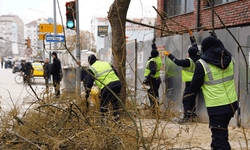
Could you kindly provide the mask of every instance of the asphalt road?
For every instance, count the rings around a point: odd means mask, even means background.
[[[18,72],[14,74],[12,73],[12,69],[6,69],[0,68],[0,105],[3,110],[8,110],[14,107],[12,106],[14,105],[18,106],[22,105],[23,106],[31,102],[36,100],[35,95],[32,91],[30,87],[27,85],[21,84],[17,84],[15,81],[15,76],[19,74],[19,72]],[[37,94],[42,93],[45,89],[45,81],[43,77],[37,77],[35,78],[35,82],[36,83],[32,84],[33,89],[35,90]],[[52,88],[54,87],[49,87]]]

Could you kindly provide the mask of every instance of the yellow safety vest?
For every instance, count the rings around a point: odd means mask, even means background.
[[[161,58],[158,56],[157,57],[151,58],[151,59],[147,61],[145,72],[144,76],[147,77],[148,76],[150,72],[149,63],[152,61],[154,61],[156,65],[157,71],[156,69],[156,74],[152,77],[155,78],[156,78],[160,76],[160,71],[162,64]]]
[[[105,84],[104,86],[101,82],[100,82],[97,80],[95,80],[96,85],[101,89],[102,89],[107,85],[112,82],[117,81],[119,81],[119,79],[113,70],[110,64],[106,62],[97,61],[93,64],[92,64],[90,68],[94,74],[94,76]]]
[[[195,63],[191,58],[187,57],[187,60],[188,58],[190,62],[190,66],[188,67],[183,67],[182,70],[182,81],[185,82],[191,82],[192,78],[194,74],[195,67]]]
[[[202,89],[205,101],[206,107],[216,107],[226,105],[233,103],[237,101],[237,95],[235,90],[234,77],[234,61],[232,57],[232,61],[226,69],[224,70],[214,65],[205,62],[204,60],[200,59],[198,60],[202,65],[205,73],[203,86],[201,87]]]

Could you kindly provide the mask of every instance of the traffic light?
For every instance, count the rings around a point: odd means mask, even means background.
[[[28,38],[29,39],[25,39],[25,45],[27,45],[27,47],[30,47],[30,39]]]
[[[75,19],[76,15],[75,10],[75,1],[69,1],[71,2],[66,2],[65,7],[66,5],[66,24],[67,28],[72,29],[76,28],[75,27]]]

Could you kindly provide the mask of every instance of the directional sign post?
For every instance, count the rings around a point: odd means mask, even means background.
[[[39,29],[40,32],[49,32],[53,33],[54,32],[53,28],[54,30],[54,25],[50,24],[40,24]],[[57,25],[57,33],[62,33],[62,25]]]
[[[44,40],[45,38],[45,34],[39,34],[39,40]]]
[[[53,35],[55,36],[51,35],[46,35],[46,42],[64,42],[65,40],[65,39],[64,35]]]

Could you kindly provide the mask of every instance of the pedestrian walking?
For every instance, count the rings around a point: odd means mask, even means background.
[[[4,58],[2,56],[1,63],[1,68],[3,68],[3,66]]]
[[[34,69],[32,65],[29,61],[30,60],[26,60],[26,64],[24,61],[22,68],[21,69],[22,72],[21,73],[23,74],[24,80],[24,85],[26,83],[30,83],[30,78],[32,77]]]
[[[147,62],[146,64],[145,75],[144,73],[145,78],[143,82],[143,84],[151,86],[150,87],[150,89],[148,89],[148,96],[150,103],[150,108],[154,109],[153,110],[153,113],[155,113],[155,107],[157,102],[159,104],[158,100],[159,98],[159,92],[158,92],[161,82],[160,76],[160,72],[162,65],[162,61],[160,57],[159,58],[159,53],[157,50],[155,43],[155,38],[153,41],[151,53],[151,57],[149,57]]]
[[[215,33],[211,33],[211,36],[204,38],[201,46],[203,54],[200,59],[196,62],[195,72],[191,84],[192,88],[197,91],[201,88],[204,96],[205,102],[207,108],[207,112],[209,117],[209,126],[212,133],[212,137],[211,148],[215,150],[231,150],[230,145],[228,141],[228,125],[235,112],[238,108],[237,95],[235,88],[234,79],[234,67],[235,61],[232,56],[230,52],[226,50],[223,44],[217,37]]]
[[[192,34],[192,31],[189,31],[190,36],[190,40],[192,45],[188,50],[188,57],[185,59],[178,59],[172,54],[171,54],[167,51],[164,52],[164,54],[168,56],[168,58],[172,60],[175,64],[182,67],[182,81],[185,82],[185,88],[182,101],[183,106],[184,110],[184,115],[182,119],[177,122],[180,123],[185,123],[195,121],[196,115],[195,111],[196,109],[196,100],[197,92],[194,91],[191,87],[191,81],[194,73],[195,65],[196,61],[200,59],[199,51],[197,45],[195,38]]]
[[[59,98],[60,94],[60,88],[61,74],[62,72],[61,67],[61,63],[57,56],[57,53],[55,52],[52,53],[53,61],[51,68],[51,72],[53,79],[53,85],[55,89],[55,98]]]
[[[94,78],[90,75],[88,75],[86,98],[90,97],[89,96],[90,91],[93,85],[94,80],[96,84],[101,90],[101,101],[100,108],[101,116],[104,121],[106,120],[104,113],[107,112],[109,102],[111,102],[113,109],[114,121],[118,121],[120,117],[118,110],[119,108],[118,103],[118,99],[109,91],[107,87],[109,87],[115,94],[115,95],[119,97],[121,89],[121,83],[118,77],[118,74],[114,67],[110,64],[106,62],[102,62],[97,60],[95,55],[91,55],[88,57],[88,61],[90,65],[88,72],[92,74],[95,78]],[[97,81],[100,80],[101,82]],[[104,84],[100,83],[103,82]]]
[[[51,72],[50,68],[51,70],[51,63],[50,65],[49,60],[47,57],[44,62],[43,70],[44,72],[44,76],[46,88],[46,92],[48,92],[49,88],[50,73]]]

